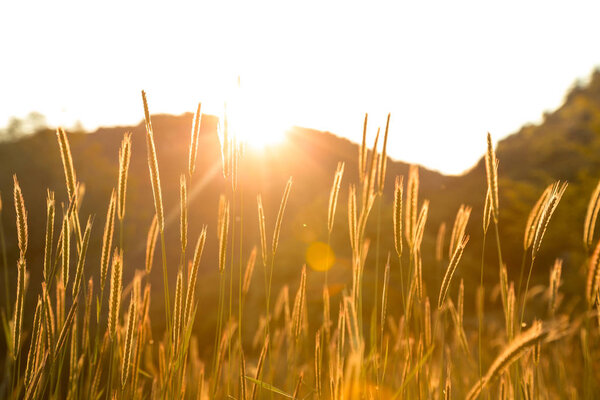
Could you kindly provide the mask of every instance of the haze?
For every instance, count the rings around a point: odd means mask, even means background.
[[[494,6],[485,2],[415,2],[406,5],[395,2],[218,2],[170,3],[168,8],[146,2],[65,2],[19,1],[0,4],[0,125],[5,125],[9,118],[35,111],[45,114],[50,124],[69,126],[80,120],[88,130],[101,125],[136,124],[143,118],[139,91],[144,88],[151,98],[153,112],[178,113],[193,112],[199,100],[205,113],[220,113],[239,76],[244,84],[247,112],[261,117],[267,126],[301,126],[326,130],[359,142],[365,111],[370,114],[370,139],[379,125],[384,126],[386,113],[392,113],[388,152],[393,158],[421,164],[446,173],[459,173],[472,166],[485,150],[485,135],[489,130],[497,140],[519,129],[523,124],[541,121],[543,112],[560,106],[566,92],[578,78],[585,79],[600,62],[597,44],[600,40],[599,3],[575,1],[561,3],[506,1]]]

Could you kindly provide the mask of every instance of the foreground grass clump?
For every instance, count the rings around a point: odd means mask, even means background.
[[[422,245],[431,203],[419,198],[419,169],[413,165],[407,177],[395,176],[392,219],[383,219],[386,149],[390,123],[388,115],[381,147],[379,129],[370,152],[366,146],[367,116],[358,158],[358,181],[344,182],[345,165],[339,162],[328,197],[326,250],[335,231],[340,189],[347,188],[348,251],[351,256],[350,284],[335,294],[328,284],[329,253],[310,275],[303,266],[297,284],[273,285],[273,270],[287,267],[278,260],[278,247],[289,239],[281,235],[288,199],[295,195],[292,177],[285,186],[275,220],[268,220],[260,193],[256,200],[257,220],[243,215],[244,195],[244,181],[239,173],[244,157],[244,146],[230,130],[226,113],[221,122],[222,168],[230,189],[219,199],[217,227],[202,227],[197,238],[188,237],[188,186],[203,173],[195,168],[199,142],[201,107],[197,109],[190,135],[189,162],[179,179],[179,246],[168,250],[179,254],[179,263],[167,265],[163,201],[157,151],[147,99],[143,92],[148,166],[156,214],[148,233],[138,239],[145,248],[145,263],[132,274],[123,273],[136,267],[126,263],[123,233],[127,211],[127,185],[132,137],[125,133],[119,152],[119,172],[104,218],[80,216],[84,192],[75,172],[67,132],[57,129],[57,148],[63,163],[68,203],[57,208],[54,193],[48,190],[41,286],[30,285],[28,262],[29,223],[26,203],[16,175],[14,179],[15,221],[19,258],[8,262],[16,268],[17,282],[8,282],[5,266],[6,306],[2,313],[6,353],[0,398],[211,398],[378,399],[423,398],[593,398],[598,391],[599,335],[600,242],[594,247],[594,234],[600,199],[600,188],[592,193],[584,226],[583,249],[588,256],[585,307],[576,308],[563,303],[560,291],[563,261],[557,258],[542,296],[532,296],[531,275],[548,226],[568,185],[562,183],[551,184],[533,207],[524,232],[523,259],[518,282],[510,281],[503,259],[499,230],[498,162],[490,135],[485,157],[487,193],[482,221],[475,226],[483,230],[483,251],[495,251],[499,263],[485,266],[483,253],[476,298],[477,318],[465,317],[465,283],[454,278],[470,240],[466,230],[471,217],[471,206],[460,206],[448,242],[442,227],[434,249]],[[197,296],[203,284],[199,269],[208,234],[217,234],[217,259],[210,261],[219,274],[218,305],[214,311],[200,305]],[[205,356],[194,332],[194,324],[213,312],[217,314],[212,352]],[[246,310],[256,264],[261,264],[264,281],[264,307],[258,316]],[[437,279],[424,279],[422,254],[429,251],[443,267]],[[248,260],[243,257],[243,225],[256,223],[259,232]],[[103,231],[100,260],[86,259],[92,229]],[[149,284],[159,239],[163,294]],[[164,295],[164,317],[149,314],[151,301],[159,302]],[[367,261],[369,251],[388,255],[384,266]],[[260,320],[253,338],[243,337],[245,323]],[[317,277],[323,285],[317,296],[307,290],[309,279]],[[384,248],[380,233],[393,230],[393,247]],[[377,221],[377,236],[368,237],[366,226],[370,218]],[[496,270],[496,282],[484,282],[484,268]],[[401,293],[401,304],[389,305],[389,293]],[[485,246],[488,231],[494,238],[494,246]],[[364,279],[365,270],[374,271],[374,281]],[[33,314],[24,313],[26,303],[36,306]],[[483,290],[494,287],[495,297]]]

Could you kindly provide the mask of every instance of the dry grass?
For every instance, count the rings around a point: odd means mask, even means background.
[[[224,176],[232,182],[219,202],[217,227],[202,227],[191,255],[188,246],[188,188],[201,172],[195,169],[202,111],[199,103],[191,130],[188,164],[180,179],[180,264],[168,269],[176,279],[173,298],[168,290],[163,207],[154,135],[146,95],[142,91],[149,167],[155,214],[146,236],[138,239],[146,260],[139,269],[124,263],[123,235],[131,137],[125,133],[119,152],[119,174],[108,203],[99,260],[86,260],[93,225],[91,216],[82,231],[79,221],[82,184],[77,181],[67,133],[59,128],[57,152],[63,163],[68,200],[57,239],[54,235],[56,207],[53,191],[47,194],[44,249],[28,249],[28,225],[27,212],[19,181],[13,177],[18,257],[15,261],[17,281],[5,283],[16,288],[16,296],[3,311],[7,355],[0,393],[3,398],[92,399],[135,398],[236,399],[283,398],[308,399],[593,398],[598,389],[599,330],[600,244],[593,246],[600,189],[593,191],[584,223],[583,250],[588,256],[585,311],[566,301],[561,288],[562,270],[569,271],[569,279],[585,281],[566,260],[558,259],[550,269],[547,288],[528,289],[532,266],[567,184],[551,184],[533,206],[524,230],[523,265],[530,255],[531,263],[523,297],[501,259],[498,160],[489,134],[485,158],[487,191],[480,223],[468,225],[473,210],[467,204],[460,207],[447,243],[445,222],[434,238],[427,224],[431,201],[419,198],[419,170],[411,165],[408,177],[396,176],[392,200],[384,193],[390,115],[386,122],[382,151],[378,150],[379,129],[370,152],[367,148],[367,115],[358,156],[358,182],[342,183],[345,165],[338,163],[322,223],[330,242],[332,233],[342,237],[351,260],[346,287],[340,290],[326,284],[326,273],[302,268],[296,283],[272,284],[273,270],[287,268],[276,253],[279,246],[298,246],[283,232],[285,209],[292,195],[292,178],[285,184],[269,250],[263,197],[257,196],[258,234],[251,247],[242,247],[243,201],[244,174],[237,175],[243,161],[243,146],[229,127],[226,111],[220,125]],[[471,276],[453,280],[473,229],[482,229],[485,236],[493,220],[497,240],[498,272],[485,275],[497,278],[483,285],[483,268],[490,269],[483,256],[480,285],[473,288]],[[219,275],[218,307],[214,311],[199,303],[198,291],[206,288],[199,265],[211,231],[216,234],[217,259],[205,261]],[[149,281],[159,232],[161,238],[165,316],[149,314],[154,296]],[[193,324],[212,322],[217,315],[213,351],[200,346]],[[379,268],[368,254],[371,247],[387,261],[381,279],[364,280],[364,272]],[[335,224],[339,193],[348,190],[347,224]],[[264,291],[251,285],[260,245],[265,281]],[[377,237],[367,228],[375,198],[379,199]],[[265,310],[246,309],[246,299],[265,297]],[[28,287],[28,273],[39,273],[43,279],[40,287]],[[241,328],[251,319],[260,321],[253,336]],[[234,270],[239,264],[239,293],[233,292]],[[28,270],[27,262],[39,259],[44,268]],[[376,295],[373,303],[364,300],[365,287]],[[105,308],[104,289],[110,268],[110,286]],[[123,296],[130,296],[128,310],[120,309]],[[99,271],[100,291],[94,294],[94,278]],[[26,301],[36,308],[30,316],[24,312]],[[118,239],[113,241],[116,216],[119,220]],[[393,231],[393,238],[383,240],[381,233]],[[470,310],[477,309],[478,328]],[[271,290],[278,294],[271,309]],[[289,288],[297,289],[292,303]]]

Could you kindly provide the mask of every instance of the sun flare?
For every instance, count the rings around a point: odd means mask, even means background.
[[[230,100],[226,104],[225,108],[227,114],[229,134],[257,151],[277,144],[283,141],[285,137],[285,132],[289,129],[290,125],[281,116],[272,100],[262,95],[257,91],[249,91],[248,89],[238,86]]]

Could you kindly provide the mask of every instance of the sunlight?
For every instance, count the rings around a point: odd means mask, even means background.
[[[259,150],[269,146],[275,145],[283,141],[286,130],[290,128],[290,124],[285,122],[281,114],[272,100],[257,90],[251,90],[241,86],[238,79],[238,86],[231,97],[226,106],[229,126],[229,132],[242,142],[254,149]]]

